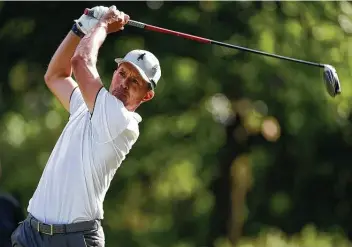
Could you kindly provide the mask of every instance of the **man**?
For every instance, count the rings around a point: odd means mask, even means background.
[[[22,211],[22,209],[18,201],[11,195],[7,193],[1,192],[0,193],[0,246],[3,247],[11,247],[11,235],[18,225],[20,221],[22,221],[24,218]]]
[[[158,59],[150,52],[137,50],[131,51],[122,59],[116,59],[117,68],[113,75],[109,91],[104,88],[96,67],[98,52],[108,33],[122,30],[124,26],[129,20],[129,16],[119,11],[113,5],[110,9],[100,6],[92,9],[95,18],[82,15],[56,51],[48,67],[45,77],[46,84],[70,114],[69,120],[55,146],[45,168],[37,188],[28,206],[29,217],[12,233],[12,241],[14,246],[32,247],[37,246],[47,247],[82,246],[105,246],[105,237],[100,221],[103,217],[103,201],[112,179],[117,169],[136,141],[139,135],[138,125],[141,120],[140,116],[134,112],[141,103],[151,100],[154,95],[154,89],[161,75]],[[72,71],[76,81],[71,78]],[[82,31],[85,35],[81,40]]]
[[[9,194],[4,192],[0,192],[0,247],[11,247],[11,234],[15,229],[20,221],[23,220],[24,216],[21,207],[19,203],[14,197]],[[1,176],[1,164],[0,166],[0,178]]]

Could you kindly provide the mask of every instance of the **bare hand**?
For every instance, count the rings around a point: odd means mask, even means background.
[[[116,32],[124,29],[124,25],[129,21],[130,17],[126,14],[123,12],[116,9],[116,5],[115,7],[114,5],[110,7],[106,14],[104,14],[100,20],[100,22],[105,23],[108,25],[108,33]]]

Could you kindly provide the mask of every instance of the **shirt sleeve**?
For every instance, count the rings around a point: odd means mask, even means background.
[[[74,114],[79,108],[83,103],[84,105],[84,100],[80,90],[79,91],[79,87],[75,87],[77,88],[73,89],[72,93],[70,97],[70,115]]]
[[[123,103],[118,99],[112,95],[103,87],[98,92],[93,111],[91,117],[91,122],[93,134],[97,142],[108,142],[113,140],[129,126],[131,119],[131,113],[125,108]]]

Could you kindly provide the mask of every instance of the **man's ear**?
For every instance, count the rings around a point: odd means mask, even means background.
[[[154,97],[155,94],[153,90],[149,90],[145,95],[143,99],[142,98],[142,102],[146,102],[150,100]]]

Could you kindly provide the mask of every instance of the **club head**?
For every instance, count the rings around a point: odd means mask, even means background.
[[[324,65],[324,70],[323,75],[326,88],[328,92],[331,97],[335,97],[337,95],[341,93],[341,88],[338,76],[336,70],[333,66],[329,65]]]

